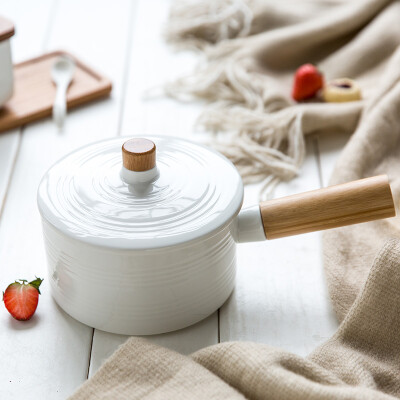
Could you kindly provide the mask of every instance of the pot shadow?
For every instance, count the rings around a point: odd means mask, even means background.
[[[51,300],[52,304],[62,316],[64,319],[68,320],[70,319],[76,321],[73,317],[72,317],[65,311],[59,305],[51,295]]]
[[[72,323],[76,323],[88,326],[93,329],[95,328],[89,326],[89,325],[84,324],[76,319],[70,315],[62,308],[59,305],[51,295],[51,300],[52,304],[56,309],[59,314],[59,316],[63,319],[63,323],[71,324]]]

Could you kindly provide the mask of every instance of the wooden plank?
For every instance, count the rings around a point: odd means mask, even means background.
[[[13,167],[19,144],[20,138],[18,130],[13,130],[13,131],[0,135],[0,218],[2,208],[12,173]]]
[[[16,28],[16,35],[11,38],[12,54],[14,62],[18,62],[25,58],[32,56],[40,52],[43,47],[45,33],[52,7],[52,0],[43,0],[41,8],[29,1],[13,2],[5,0],[0,0],[0,7],[2,15],[13,21]],[[6,194],[15,159],[16,157],[20,139],[19,134],[20,130],[16,129],[0,135],[0,209],[2,211],[3,201]],[[23,14],[20,9],[24,9]]]
[[[188,328],[173,332],[160,335],[147,336],[147,339],[161,346],[166,347],[184,354],[190,354],[202,348],[218,342],[217,317],[217,313],[214,314],[202,321]],[[128,336],[111,334],[103,331],[95,330],[92,351],[92,357],[90,365],[89,376],[92,376],[106,359],[122,344],[130,337]]]
[[[321,172],[321,178],[323,186],[327,186],[337,160],[342,150],[350,138],[349,134],[343,133],[337,132],[339,133],[332,134],[320,135],[316,138],[318,147],[319,157]]]
[[[170,2],[163,0],[154,0],[150,2],[145,0],[139,0],[137,4],[136,18],[133,24],[133,29],[129,51],[130,59],[128,66],[129,76],[126,86],[126,92],[121,124],[121,135],[142,135],[151,134],[179,136],[196,140],[197,136],[192,133],[194,123],[202,107],[198,104],[182,104],[170,99],[162,97],[148,101],[143,101],[143,94],[150,88],[158,87],[174,77],[191,70],[198,58],[190,53],[184,53],[174,54],[163,41],[162,30],[168,14]],[[218,342],[218,315],[215,313],[207,319],[189,328],[163,335],[148,336],[148,339],[182,353],[186,354]],[[115,335],[95,330],[90,368],[90,376],[95,372],[104,360],[121,344],[126,341],[127,336]]]
[[[50,165],[62,156],[77,147],[92,141],[108,137],[117,134],[122,82],[121,78],[125,62],[126,40],[132,3],[128,0],[118,1],[118,7],[106,0],[92,0],[84,2],[77,0],[62,0],[57,3],[50,30],[42,29],[44,21],[29,14],[39,29],[49,35],[45,50],[57,48],[75,49],[73,52],[111,78],[116,86],[111,99],[77,109],[68,114],[64,133],[59,135],[56,127],[50,119],[26,127],[23,133],[20,149],[0,225],[0,281],[3,285],[17,278],[39,276],[46,278],[47,270],[41,232],[41,225],[36,203],[36,190],[42,175]],[[0,312],[2,329],[0,335],[0,352],[5,362],[0,365],[1,377],[0,398],[64,399],[76,389],[86,378],[93,330],[69,317],[55,303],[50,296],[48,278],[43,283],[42,293],[37,313],[28,323],[20,323],[12,319],[4,308]],[[110,20],[119,22],[113,25],[113,29],[106,29]],[[31,43],[29,35],[25,38],[27,47]],[[27,10],[32,2],[26,1]],[[25,6],[18,1],[19,9]],[[43,8],[38,7],[38,17]],[[27,50],[27,56],[32,56]]]
[[[230,299],[222,308],[220,314],[220,323],[221,341],[237,340],[261,342],[303,355],[308,353],[334,333],[337,326],[336,320],[331,308],[323,276],[320,232],[269,241],[238,245],[238,268],[236,289]],[[317,162],[313,149],[312,138],[307,143],[307,156],[299,177],[288,183],[283,183],[277,188],[274,198],[318,188],[320,186]],[[246,188],[245,205],[254,204],[257,200],[258,186]]]
[[[202,135],[198,132],[194,133],[194,124],[204,106],[194,102],[180,103],[163,95],[159,95],[163,84],[192,71],[199,59],[198,55],[191,52],[174,52],[172,48],[166,44],[163,38],[163,31],[167,18],[171,1],[159,0],[148,1],[140,0],[137,3],[137,19],[135,20],[132,40],[130,48],[129,75],[121,125],[121,135],[170,135],[195,139]]]
[[[53,23],[51,16],[55,11],[56,1],[52,0],[41,0],[40,3],[31,1],[23,0],[17,2],[5,0],[0,0],[0,5],[1,15],[11,20],[15,26],[15,36],[11,37],[12,57],[14,63],[18,63],[41,53],[47,41],[47,35]]]
[[[45,39],[45,34],[53,7],[53,0],[43,0],[40,8],[33,2],[26,1],[18,2],[12,2],[5,0],[0,0],[0,7],[2,15],[13,21],[16,29],[16,34],[11,38],[12,52],[14,63],[35,55],[39,53],[43,47]],[[5,134],[0,134],[0,210],[1,210],[4,197],[6,193],[20,139],[19,136],[19,130],[16,129]],[[24,8],[24,12],[20,11]]]

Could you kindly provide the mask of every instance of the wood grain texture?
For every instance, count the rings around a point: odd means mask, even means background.
[[[18,32],[15,39],[17,53],[21,59],[56,48],[69,48],[80,57],[84,57],[92,65],[98,66],[106,75],[111,77],[115,86],[111,100],[98,102],[94,107],[83,107],[68,113],[64,132],[59,135],[53,122],[49,119],[26,126],[22,132],[20,145],[7,194],[0,226],[0,276],[1,290],[5,289],[6,285],[19,277],[33,277],[37,275],[45,279],[38,308],[34,317],[25,324],[12,319],[4,307],[0,308],[0,353],[5,361],[0,366],[0,399],[65,399],[87,378],[93,330],[71,318],[55,304],[49,289],[40,218],[36,203],[37,186],[46,169],[61,157],[80,146],[115,135],[118,129],[121,103],[121,78],[125,60],[130,0],[118,1],[118,7],[106,0],[58,0],[56,6],[49,0],[41,0],[41,8],[26,0],[17,3],[0,1],[6,12],[15,21]],[[110,20],[117,21],[111,33],[104,29]],[[32,11],[27,19],[23,9]],[[88,23],[90,19],[90,34],[88,34]],[[92,17],[96,8],[96,18]],[[48,9],[53,11],[47,15]]]
[[[51,69],[54,63],[57,58],[64,55],[73,59],[76,63],[76,67],[73,79],[67,93],[67,108],[72,108],[77,106],[109,95],[111,91],[112,87],[110,80],[99,74],[83,63],[75,57],[68,53],[59,51],[56,51],[37,57],[15,65],[14,70],[14,92],[13,96],[4,106],[0,111],[0,132],[27,124],[28,123],[47,117],[51,115],[56,91],[56,87],[52,81],[51,74]]]
[[[365,222],[377,219],[395,217],[395,208],[387,175],[382,175],[343,184],[289,196],[260,203],[260,208],[265,232],[267,239],[273,239],[348,225]]]
[[[151,141],[147,139],[141,138],[135,138],[127,141],[122,145],[123,164],[125,168],[131,171],[136,171],[138,172],[147,171],[154,168],[156,165],[156,145]]]
[[[18,135],[18,131],[16,130],[0,135],[0,217],[1,214],[3,202],[6,196],[7,190],[10,180],[20,140],[20,135]]]

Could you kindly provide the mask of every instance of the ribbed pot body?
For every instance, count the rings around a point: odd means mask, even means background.
[[[132,335],[146,335],[163,333],[183,328],[202,320],[215,311],[226,301],[234,287],[236,268],[236,255],[235,242],[231,233],[233,220],[219,230],[199,239],[175,246],[143,250],[131,250],[100,247],[82,242],[63,233],[43,219],[43,229],[52,293],[57,303],[70,315],[82,323],[98,329],[114,333]]]

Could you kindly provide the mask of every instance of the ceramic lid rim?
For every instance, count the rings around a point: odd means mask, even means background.
[[[63,223],[52,213],[47,209],[42,198],[40,196],[40,189],[51,169],[73,154],[89,147],[109,141],[114,141],[118,139],[122,141],[134,138],[134,136],[121,136],[101,140],[82,146],[67,154],[52,165],[45,173],[40,182],[38,190],[37,200],[39,211],[43,219],[63,234],[78,241],[100,247],[113,249],[136,250],[142,250],[160,248],[184,244],[190,242],[200,239],[224,227],[234,219],[239,212],[242,206],[244,193],[242,180],[239,179],[237,187],[231,202],[225,213],[218,216],[212,221],[205,225],[193,231],[174,236],[159,237],[152,239],[127,239],[77,235],[67,229]],[[161,135],[163,136],[148,135],[152,139],[166,139],[183,141],[203,148],[219,157],[229,164],[234,168],[233,164],[224,156],[215,150],[207,146],[183,138],[179,138]]]

